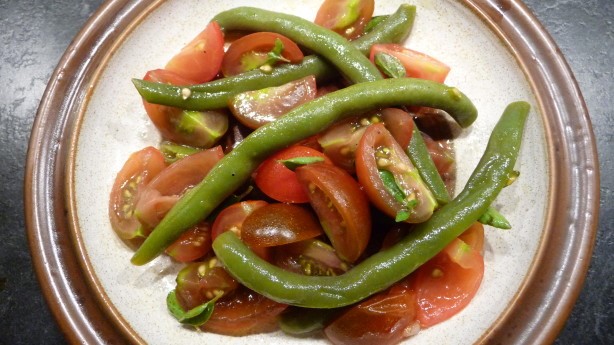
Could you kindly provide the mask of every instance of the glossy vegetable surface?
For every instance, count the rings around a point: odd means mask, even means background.
[[[387,79],[374,82],[357,84],[321,97],[294,109],[283,117],[254,131],[212,169],[205,179],[183,197],[149,236],[131,259],[134,264],[141,265],[156,257],[185,230],[203,219],[228,196],[245,182],[260,163],[275,151],[316,134],[340,119],[364,111],[397,105],[417,105],[441,108],[446,111],[464,127],[469,126],[477,116],[477,111],[469,99],[456,88],[424,80],[406,78],[408,79]]]
[[[248,287],[278,301],[294,305],[316,308],[333,308],[354,303],[388,287],[403,278],[438,253],[474,223],[485,211],[507,183],[518,155],[525,121],[529,111],[529,105],[525,102],[515,102],[508,106],[492,133],[488,145],[479,165],[472,175],[464,190],[452,201],[440,209],[427,221],[418,225],[397,244],[368,258],[341,276],[335,277],[307,277],[284,271],[257,258],[237,237],[230,233],[223,234],[214,241],[213,248],[217,256],[224,264],[229,272],[243,284]]]
[[[344,38],[328,30],[302,18],[287,14],[249,7],[238,7],[218,14],[212,20],[217,22],[226,30],[271,31],[285,35],[297,44],[313,51],[335,65],[346,78],[355,83],[378,80],[380,76],[379,72],[359,50]]]
[[[192,95],[185,100],[181,91],[185,88],[157,83],[151,83],[137,79],[133,79],[133,83],[143,98],[153,103],[169,105],[195,110],[215,109],[225,107],[229,97],[241,92],[260,89],[265,87],[276,86],[311,75],[315,75],[319,82],[338,77],[336,70],[322,58],[312,55],[304,58],[300,64],[287,64],[274,68],[269,74],[259,70],[249,71],[236,76],[189,87]],[[367,55],[372,44],[377,42],[384,43],[393,43],[402,41],[408,34],[413,26],[416,10],[415,6],[405,4],[369,33],[351,42],[362,54]]]

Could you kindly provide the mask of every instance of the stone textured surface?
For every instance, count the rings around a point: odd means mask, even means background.
[[[43,299],[33,271],[26,238],[23,211],[23,178],[28,139],[37,107],[53,69],[67,46],[86,20],[102,2],[101,0],[57,0],[52,2],[41,0],[0,0],[0,163],[0,291],[0,344],[62,344],[66,341],[55,323]],[[593,258],[583,291],[565,327],[557,339],[555,344],[614,344],[614,263],[614,177],[611,173],[614,169],[614,111],[610,101],[614,96],[614,27],[613,20],[614,3],[610,0],[526,0],[527,4],[547,28],[564,53],[578,80],[590,112],[597,139],[601,169],[601,209],[599,230]]]

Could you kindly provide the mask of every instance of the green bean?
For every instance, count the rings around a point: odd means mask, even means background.
[[[412,138],[408,147],[407,148],[408,156],[418,171],[422,179],[432,193],[439,205],[445,205],[451,200],[445,184],[440,175],[432,159],[424,141],[421,133],[417,126],[414,126]]]
[[[366,111],[397,105],[416,105],[440,108],[447,112],[463,126],[469,126],[477,116],[477,111],[469,99],[456,88],[426,80],[407,78],[388,79],[358,84],[333,92],[297,107],[279,119],[257,129],[248,136],[210,171],[204,180],[184,195],[143,243],[132,258],[134,264],[141,265],[156,257],[186,229],[203,219],[228,196],[250,178],[251,174],[264,159],[276,151],[322,131],[340,119]]]
[[[229,273],[245,286],[276,301],[293,305],[312,308],[335,308],[352,304],[388,287],[402,279],[439,252],[455,238],[463,232],[483,214],[506,184],[517,158],[524,125],[529,108],[526,102],[517,102],[509,105],[492,133],[487,149],[482,159],[488,162],[475,172],[467,186],[459,196],[434,213],[429,220],[416,226],[411,232],[398,243],[386,250],[377,253],[366,259],[342,275],[334,277],[316,276],[306,276],[286,271],[263,260],[256,255],[232,232],[227,232],[217,237],[213,244],[214,251]]]
[[[305,57],[300,64],[283,64],[275,67],[269,74],[258,69],[202,84],[187,87],[190,91],[190,97],[185,97],[185,88],[166,84],[149,82],[133,78],[133,83],[143,98],[149,102],[178,107],[191,110],[204,110],[225,107],[229,98],[239,93],[273,86],[277,86],[311,75],[315,75],[318,83],[323,83],[333,79],[338,75],[336,69],[320,57],[314,55]],[[367,56],[371,47],[374,43],[397,43],[406,38],[413,26],[416,8],[413,6],[404,4],[394,13],[369,33],[351,42],[355,47]]]
[[[341,36],[328,29],[302,18],[284,13],[274,12],[262,9],[249,7],[239,7],[217,14],[213,19],[225,30],[270,31],[285,35],[299,45],[315,52],[336,66],[347,79],[354,83],[373,81],[383,78],[378,69],[367,59],[363,53]]]

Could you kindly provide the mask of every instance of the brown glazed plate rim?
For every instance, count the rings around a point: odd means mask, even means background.
[[[545,127],[550,172],[548,206],[545,223],[546,229],[529,273],[511,305],[482,336],[479,343],[551,343],[564,324],[582,287],[594,245],[599,207],[599,173],[595,142],[588,112],[577,84],[569,67],[554,41],[522,2],[511,0],[486,1],[464,0],[460,2],[472,11],[501,39],[520,65],[536,96]],[[28,151],[24,192],[27,232],[35,269],[45,297],[64,334],[71,343],[109,343],[142,342],[141,338],[122,322],[105,303],[98,286],[83,278],[93,274],[81,257],[76,238],[71,231],[71,221],[67,214],[68,204],[67,166],[70,154],[71,132],[91,92],[90,87],[100,65],[123,39],[150,11],[161,3],[138,0],[113,0],[104,3],[89,20],[71,43],[52,76],[40,104],[33,128]]]

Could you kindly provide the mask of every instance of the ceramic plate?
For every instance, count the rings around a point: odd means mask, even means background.
[[[215,13],[237,6],[246,5],[267,8],[268,1],[149,1],[109,1],[92,17],[64,55],[46,91],[34,127],[28,159],[26,194],[28,229],[36,270],[55,316],[71,341],[90,343],[125,342],[159,344],[206,342],[236,344],[272,343],[327,343],[323,338],[295,339],[280,332],[239,338],[193,332],[179,325],[166,310],[165,296],[173,287],[178,265],[162,257],[141,268],[128,263],[133,252],[114,235],[107,218],[108,197],[115,175],[131,153],[161,140],[148,118],[130,79],[143,76],[147,70],[163,67],[170,57],[200,32]],[[478,160],[493,127],[508,102],[526,99],[532,106],[517,167],[522,172],[519,181],[504,190],[495,203],[513,224],[513,231],[486,230],[485,277],[476,297],[467,308],[447,322],[422,331],[406,342],[415,344],[442,343],[472,344],[482,342],[531,343],[552,341],[560,330],[578,294],[589,260],[594,238],[598,207],[598,166],[588,115],[576,84],[562,56],[538,22],[520,1],[444,1],[418,0],[415,27],[404,45],[441,59],[452,68],[446,82],[459,88],[472,99],[479,111],[478,121],[457,140],[458,185],[462,187]],[[277,1],[274,10],[313,18],[320,1]],[[392,13],[402,1],[376,1],[376,14]]]

